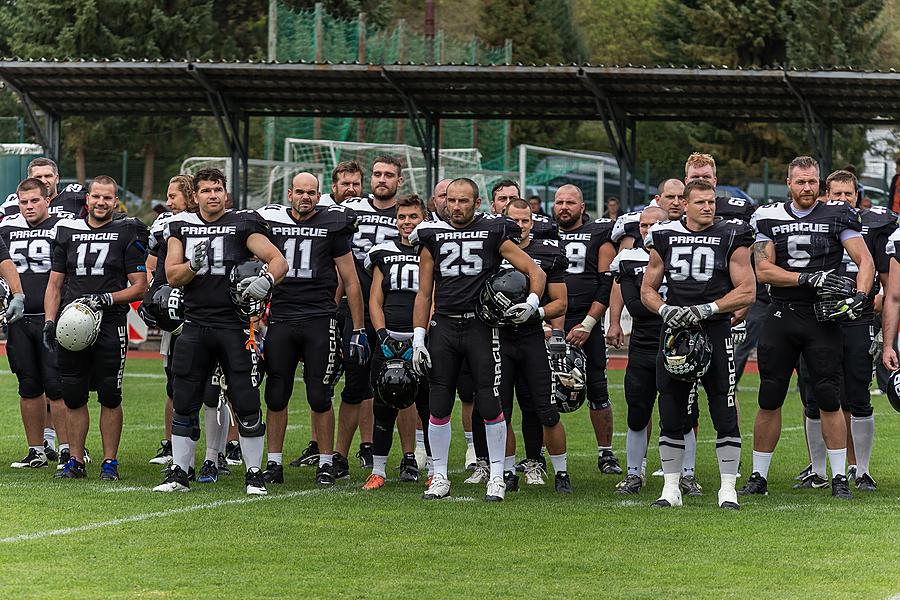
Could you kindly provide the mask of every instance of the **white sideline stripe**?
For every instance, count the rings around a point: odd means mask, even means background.
[[[0,543],[14,543],[67,535],[131,523],[140,522],[152,519],[163,518],[204,510],[214,509],[225,506],[241,505],[270,500],[286,499],[323,493],[325,490],[315,489],[311,490],[302,490],[269,496],[260,496],[218,501],[164,510],[155,512],[138,514],[111,520],[91,523],[79,526],[21,534],[0,539]]]

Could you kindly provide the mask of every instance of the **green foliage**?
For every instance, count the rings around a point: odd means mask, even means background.
[[[616,65],[636,64],[656,65],[656,40],[653,34],[655,14],[661,0],[605,0],[601,2],[590,0],[577,0],[574,8],[575,20],[579,25],[579,33],[589,51],[589,61],[595,64]]]

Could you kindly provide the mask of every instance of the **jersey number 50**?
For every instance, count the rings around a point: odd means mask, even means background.
[[[685,247],[672,247],[669,260],[671,265],[668,274],[671,279],[677,281],[683,281],[689,278],[699,282],[709,281],[712,277],[715,265],[715,252],[711,247],[702,246],[695,248],[686,245]]]

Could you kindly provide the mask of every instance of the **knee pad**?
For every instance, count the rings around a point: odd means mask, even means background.
[[[78,409],[84,406],[88,403],[89,395],[88,386],[83,384],[78,378],[69,379],[65,377],[62,381],[63,397],[65,404],[68,409]]]
[[[538,417],[540,422],[542,426],[547,427],[552,427],[556,425],[560,420],[560,416],[558,410],[549,410],[538,411]]]
[[[111,391],[100,389],[98,392],[98,402],[104,407],[113,409],[119,407],[122,402],[122,398],[121,391],[117,390],[115,391]]]
[[[808,404],[804,410],[804,414],[806,418],[816,420],[820,420],[820,413],[817,405],[813,404]]]
[[[311,410],[316,413],[326,413],[332,409],[332,388],[328,386],[316,384],[307,384],[307,399]],[[287,406],[287,402],[285,402],[285,407]]]
[[[266,428],[262,418],[262,411],[257,411],[256,413],[248,416],[238,416],[238,426],[239,434],[244,437],[260,437],[264,436]]]
[[[851,404],[849,411],[852,417],[861,418],[865,418],[869,417],[873,415],[873,408],[870,402],[867,406]]]
[[[201,432],[199,414],[187,415],[183,415],[176,412],[173,415],[172,434],[188,438],[196,442],[200,439]]]

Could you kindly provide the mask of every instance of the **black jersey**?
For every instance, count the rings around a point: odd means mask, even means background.
[[[246,246],[248,238],[255,233],[269,237],[267,223],[253,210],[229,211],[214,222],[205,222],[199,214],[185,211],[169,219],[164,227],[164,237],[167,244],[170,238],[178,239],[183,243],[184,253],[180,260],[190,260],[196,245],[203,240],[207,241],[207,262],[184,288],[185,322],[201,326],[229,328],[246,328],[249,321],[238,313],[230,295],[229,278],[231,270],[238,264],[252,258],[251,253]]]
[[[885,244],[884,251],[889,260],[892,258],[900,263],[900,228],[891,234]]]
[[[873,299],[880,292],[879,273],[888,273],[890,257],[886,253],[887,242],[891,235],[898,227],[897,214],[883,207],[873,206],[872,208],[859,210],[862,226],[861,233],[868,249],[873,259],[876,271],[873,284],[869,294],[869,299],[862,314],[865,317],[872,317],[874,313]],[[855,279],[859,268],[844,249],[841,263],[836,272],[841,275]]]
[[[560,245],[569,263],[566,280],[568,299],[567,313],[571,315],[586,315],[595,297],[599,283],[598,262],[598,251],[604,243],[609,242],[614,223],[611,219],[601,218],[584,224],[570,231],[559,231]]]
[[[84,187],[76,182],[68,185],[61,191],[51,201],[49,209],[50,214],[61,217],[78,218],[82,216],[84,212],[86,203],[86,191]],[[0,208],[5,216],[15,215],[20,213],[18,199],[16,194],[12,192],[6,199]]]
[[[402,244],[398,238],[373,246],[366,258],[366,267],[370,272],[376,268],[382,273],[383,309],[386,327],[392,331],[405,332],[413,332],[412,314],[416,294],[419,288],[419,253],[415,246]]]
[[[164,236],[165,228],[166,224],[175,216],[173,212],[166,212],[159,215],[154,221],[150,228],[148,247],[148,254],[157,258],[156,267],[154,271],[151,285],[149,286],[146,298],[152,298],[153,294],[162,286],[168,283],[165,271],[165,263],[167,252],[167,242]]]
[[[844,253],[840,235],[847,230],[861,232],[862,224],[858,211],[843,201],[816,203],[811,212],[804,217],[797,217],[788,203],[776,203],[760,207],[754,212],[751,223],[757,233],[757,240],[771,240],[775,245],[774,264],[786,270],[799,273],[838,269]],[[779,301],[811,304],[816,301],[816,291],[808,287],[784,287],[770,286],[771,299]]]
[[[374,199],[370,197],[347,198],[341,205],[354,211],[357,217],[357,232],[352,236],[353,251],[362,290],[366,314],[368,314],[368,301],[371,284],[371,275],[365,268],[365,262],[367,254],[372,247],[383,242],[399,237],[399,232],[396,225],[396,207],[378,208],[374,207]]]
[[[44,313],[43,303],[51,269],[52,255],[52,244],[54,237],[54,227],[60,218],[52,215],[33,228],[20,213],[0,220],[0,239],[10,251],[7,257],[14,261],[20,278],[25,296],[25,313],[35,315]],[[0,252],[0,260],[4,256]]]
[[[565,283],[567,274],[567,270],[569,263],[565,255],[563,254],[558,240],[549,239],[533,240],[523,249],[546,274],[546,284]],[[504,260],[504,266],[512,266]]]
[[[559,232],[557,224],[548,216],[540,214],[532,213],[532,219],[533,223],[530,238],[537,240],[548,239],[555,240],[559,239]]]
[[[728,198],[716,196],[716,204],[715,215],[724,219],[737,219],[749,223],[756,208],[753,203],[745,199],[733,197]]]
[[[91,227],[85,219],[60,219],[54,227],[53,257],[51,267],[53,272],[65,273],[65,291],[63,297],[63,305],[85,295],[110,293],[125,289],[129,284],[128,275],[134,273],[145,273],[149,230],[137,219],[127,217],[120,219],[113,219],[98,228]],[[115,305],[106,309],[108,313],[123,314],[128,313],[128,305]]]
[[[633,211],[619,216],[615,221],[610,237],[611,241],[616,244],[620,244],[622,239],[628,237],[634,240],[633,247],[639,248],[643,246],[643,240],[640,231],[640,211]]]
[[[668,291],[667,303],[676,306],[690,306],[712,302],[724,296],[733,289],[729,266],[730,259],[735,250],[742,247],[750,248],[754,241],[753,230],[749,225],[739,220],[725,220],[717,217],[712,225],[699,232],[690,231],[683,220],[662,222],[652,226],[649,231],[646,244],[660,255],[663,261]],[[729,313],[721,313],[711,318],[716,319],[729,319]]]
[[[351,251],[351,239],[356,230],[356,214],[340,204],[319,207],[306,221],[298,221],[292,216],[290,207],[281,205],[271,205],[258,209],[258,213],[268,224],[272,241],[283,253],[288,263],[288,270],[282,282],[275,288],[270,309],[270,322],[299,321],[314,318],[333,316],[336,311],[335,296],[338,283],[334,259],[345,255]]]
[[[625,307],[632,319],[632,329],[629,346],[636,350],[654,352],[658,351],[661,328],[663,322],[661,317],[656,313],[647,309],[641,300],[640,289],[649,261],[649,253],[642,246],[621,250],[611,264],[610,270],[619,283]],[[667,296],[667,287],[664,280],[658,291],[661,297],[665,300]]]
[[[522,230],[509,219],[495,215],[490,216],[479,213],[468,226],[457,228],[446,222],[422,222],[411,234],[410,241],[429,250],[434,260],[434,278],[435,286],[434,299],[435,313],[452,314],[473,312],[478,297],[488,277],[497,272],[502,259],[499,250],[504,241],[510,240],[518,245]]]

